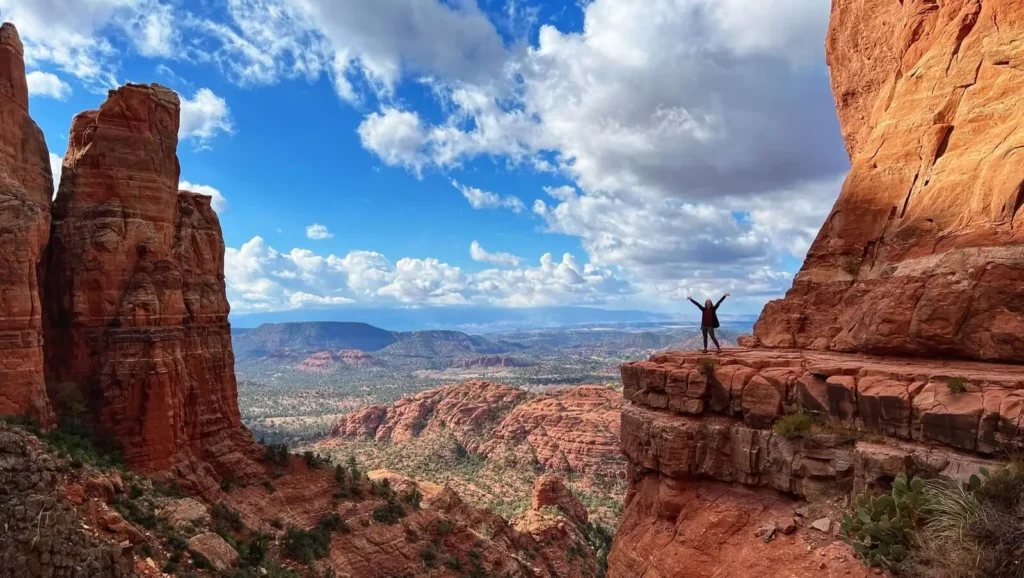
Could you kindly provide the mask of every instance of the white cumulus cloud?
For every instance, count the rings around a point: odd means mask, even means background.
[[[229,109],[226,101],[207,88],[200,88],[191,99],[185,97],[181,97],[181,109],[179,131],[179,138],[193,138],[203,142],[208,140],[220,133],[232,134],[233,130]]]
[[[56,75],[51,73],[40,71],[32,71],[27,74],[26,78],[30,95],[35,96],[54,98],[60,100],[64,100],[71,94],[72,90],[69,84],[61,79]]]
[[[315,223],[306,227],[306,237],[313,240],[324,240],[333,238],[334,235],[330,232],[326,226]]]
[[[211,206],[217,213],[221,213],[225,211],[227,207],[227,200],[220,191],[212,186],[192,183],[187,181],[180,181],[178,189],[206,195],[211,197]]]
[[[452,179],[452,185],[460,191],[474,209],[498,209],[503,208],[508,209],[516,213],[520,213],[525,207],[522,201],[518,198],[514,196],[502,196],[492,192],[484,191],[478,188],[463,185]]]
[[[476,261],[485,262],[499,266],[514,267],[518,266],[523,260],[519,257],[509,253],[501,252],[493,253],[486,251],[475,239],[470,246],[470,254],[472,259]]]

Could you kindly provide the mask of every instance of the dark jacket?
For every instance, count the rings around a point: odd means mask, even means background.
[[[717,303],[710,307],[706,307],[691,298],[690,301],[702,311],[702,319],[701,326],[704,328],[719,328],[720,326],[719,320],[717,316],[717,309],[725,299],[727,296],[723,296]]]

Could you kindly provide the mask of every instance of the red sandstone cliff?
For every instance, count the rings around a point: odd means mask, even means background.
[[[1019,40],[1024,28],[1024,5],[1014,0],[834,0],[827,49],[837,109],[853,166],[841,193],[785,299],[768,304],[755,327],[755,334],[765,346],[1013,361],[1024,361],[1024,166],[1019,157],[1024,149],[1024,133],[1017,129],[1018,112],[1024,104],[1024,57]]]
[[[45,428],[51,426],[55,419],[46,396],[43,366],[42,310],[40,288],[42,274],[41,263],[48,239],[50,224],[50,203],[53,187],[47,148],[41,131],[28,115],[28,95],[22,44],[13,25],[6,23],[0,29],[0,415],[27,415],[38,420]]]
[[[839,119],[853,165],[842,191],[785,299],[767,304],[747,344],[765,349],[734,349],[713,357],[675,351],[621,366],[626,404],[622,410],[621,446],[629,463],[626,507],[609,560],[609,577],[851,576],[869,574],[838,539],[837,520],[853,495],[864,489],[886,489],[897,474],[966,480],[973,474],[1002,467],[998,457],[1024,448],[1024,367],[1007,362],[1024,362],[1024,167],[1016,157],[1024,145],[1015,114],[1024,102],[1021,35],[1024,31],[1024,4],[1010,0],[833,0],[827,50]],[[816,416],[817,423],[788,438],[772,428],[783,415],[797,410]],[[820,519],[803,523],[794,510],[807,511],[809,501]]]
[[[240,424],[223,273],[224,246],[217,217],[207,197],[178,191],[179,167],[176,151],[180,101],[175,93],[158,85],[128,85],[112,92],[99,110],[80,113],[73,121],[60,189],[55,200],[46,284],[46,326],[47,384],[51,400],[62,411],[78,401],[87,407],[97,426],[118,441],[129,464],[145,469],[165,469],[186,455],[218,459],[252,443]]]

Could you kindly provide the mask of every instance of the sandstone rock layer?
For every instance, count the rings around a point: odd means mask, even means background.
[[[852,167],[840,195],[786,297],[767,305],[754,329],[759,342],[765,346],[1024,362],[1024,162],[1024,132],[1019,125],[1024,103],[1024,4],[1013,0],[835,0],[826,48],[837,108]]]
[[[50,204],[53,188],[48,152],[42,132],[29,116],[27,87],[22,44],[13,25],[6,23],[0,27],[0,415],[27,415],[46,427],[53,425],[55,419],[46,395],[43,352],[41,282],[43,256],[47,245],[50,225]]]
[[[80,113],[73,121],[60,189],[54,204],[46,293],[47,385],[51,401],[63,412],[86,407],[100,430],[115,437],[130,464],[147,469],[168,468],[184,455],[219,459],[252,442],[240,424],[223,271],[224,247],[219,222],[208,197],[178,191],[179,167],[176,151],[180,101],[175,93],[158,85],[128,85],[112,92],[99,110]]]

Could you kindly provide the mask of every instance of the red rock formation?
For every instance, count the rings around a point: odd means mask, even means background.
[[[403,399],[391,406],[369,406],[340,418],[329,430],[332,437],[366,438],[401,443],[432,432],[449,431],[469,450],[490,459],[517,461],[525,468],[538,464],[546,469],[621,479],[625,468],[618,450],[619,410],[624,401],[618,392],[602,386],[584,386],[570,387],[551,394],[531,394],[519,388],[482,381],[471,381],[422,392]]]
[[[581,526],[585,525],[588,519],[587,510],[577,497],[572,494],[559,477],[551,474],[545,474],[537,478],[531,502],[531,510],[540,511],[547,506],[558,510],[571,521]]]
[[[1014,0],[835,0],[826,48],[837,108],[853,167],[787,298],[768,304],[754,330],[762,345],[920,356],[952,356],[985,360],[1024,361],[1024,167],[1018,157],[1024,153],[1024,134],[1017,130],[1017,112],[1024,104],[1024,77],[1019,39],[1024,30],[1024,5]]]
[[[516,367],[523,367],[531,365],[529,362],[509,356],[495,355],[489,355],[465,360],[458,363],[456,367],[465,369],[480,368],[492,368],[499,367],[503,368]]]
[[[40,291],[41,263],[48,240],[50,221],[50,204],[53,188],[48,152],[42,132],[28,114],[28,95],[22,44],[13,25],[6,23],[0,27],[0,415],[29,415],[45,427],[53,425],[55,419],[46,395],[43,366],[42,308]]]
[[[609,556],[609,578],[737,578],[760,577],[796,578],[868,578],[876,575],[852,556],[849,547],[835,542],[815,549],[805,536],[807,529],[795,535],[779,537],[769,543],[754,534],[767,523],[792,514],[798,502],[777,493],[754,492],[742,486],[713,481],[672,478],[650,475],[640,478],[627,497],[627,509],[616,535],[616,543]]]
[[[342,417],[331,429],[331,436],[350,435],[373,437],[378,441],[404,442],[418,436],[422,433],[444,429],[452,431],[463,443],[472,442],[471,451],[475,451],[475,438],[494,427],[509,411],[529,396],[524,390],[504,385],[478,381],[471,381],[418,393],[404,398],[387,407],[371,406]]]
[[[881,358],[850,354],[760,349],[733,350],[711,357],[697,353],[677,352],[652,355],[649,360],[622,365],[623,395],[631,402],[622,408],[621,446],[629,464],[627,506],[609,562],[610,576],[651,576],[684,560],[693,560],[679,576],[756,576],[778,564],[791,569],[791,576],[842,574],[847,565],[807,566],[805,546],[765,549],[761,539],[752,537],[753,530],[770,521],[792,514],[793,496],[813,501],[841,499],[868,488],[884,489],[897,474],[941,476],[963,481],[987,468],[993,472],[1001,467],[991,454],[1024,447],[1024,433],[1020,429],[1024,399],[1024,374],[1018,366],[971,362]],[[790,439],[773,430],[773,424],[794,407],[820,416],[830,427],[815,426]],[[723,486],[717,482],[739,483],[744,490]],[[953,378],[965,391],[948,386]]]
[[[179,99],[172,91],[157,85],[128,85],[112,92],[99,110],[84,112],[75,118],[64,163],[65,169],[55,204],[47,276],[47,385],[51,399],[58,407],[69,411],[77,401],[85,405],[101,430],[114,436],[130,464],[145,469],[165,469],[188,455],[221,462],[239,461],[231,455],[239,448],[248,448],[252,441],[240,424],[223,273],[224,246],[217,217],[207,196],[178,192],[179,165],[175,152],[179,119]]]
[[[323,351],[312,354],[295,366],[295,369],[311,373],[318,373],[329,374],[348,366],[365,367],[383,365],[382,361],[360,350],[341,350],[336,352]]]

